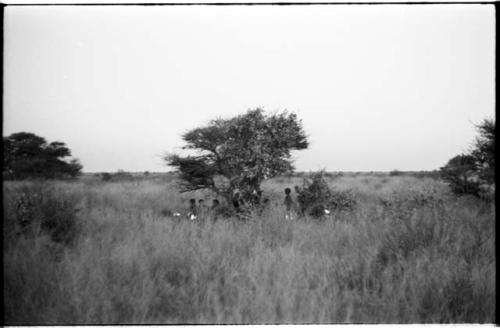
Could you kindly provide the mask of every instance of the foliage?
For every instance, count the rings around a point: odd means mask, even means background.
[[[389,172],[389,175],[392,176],[398,176],[403,175],[403,172],[400,171],[396,169],[397,170],[393,170]]]
[[[480,183],[477,179],[476,170],[477,172],[477,165],[475,159],[472,155],[458,155],[449,160],[449,161],[445,166],[440,168],[442,179],[448,182],[453,193],[460,195],[467,194],[478,195],[480,190],[479,187]]]
[[[471,153],[476,161],[479,178],[488,184],[494,184],[495,180],[495,120],[484,119],[477,127],[479,134],[475,141],[474,148]]]
[[[103,172],[102,174],[101,172],[101,180],[104,181],[110,181],[112,178],[112,174],[111,174],[107,172]]]
[[[47,178],[52,178],[75,177],[81,173],[82,166],[77,159],[73,159],[66,161],[65,159],[71,156],[71,152],[63,142],[55,142],[47,143],[45,139],[32,133],[23,132],[19,132],[3,138],[4,156],[3,178],[8,179]]]
[[[4,236],[9,240],[15,239],[22,235],[36,235],[38,231],[48,235],[55,242],[67,244],[72,242],[76,238],[78,230],[76,219],[76,200],[60,193],[51,187],[40,184],[29,184],[23,186],[13,195],[14,199],[9,209],[4,214],[6,215]]]
[[[469,194],[487,199],[494,199],[495,181],[495,120],[486,119],[477,126],[479,134],[475,141],[474,146],[470,153],[456,156],[449,161],[446,166],[440,168],[441,177],[450,184],[451,191],[458,195]]]
[[[222,196],[229,202],[234,191],[238,190],[244,200],[248,202],[255,199],[254,195],[260,191],[260,185],[263,180],[293,171],[291,156],[291,150],[299,150],[307,148],[308,144],[301,122],[296,115],[285,111],[271,115],[266,115],[262,109],[258,108],[230,119],[214,119],[208,125],[189,131],[182,136],[187,145],[183,149],[197,150],[197,155],[182,157],[178,155],[169,155],[165,157],[167,164],[176,168],[181,175],[183,191],[192,191],[200,189],[210,189]]]
[[[357,204],[356,196],[352,190],[346,190],[340,191],[332,190],[329,205],[329,209],[340,210],[352,210]]]
[[[115,180],[133,180],[134,178],[134,176],[129,172],[127,172],[121,169],[117,170],[113,175],[112,173],[112,179]]]
[[[310,178],[303,178],[303,182],[301,187],[295,185],[295,190],[298,194],[297,198],[302,215],[307,214],[317,218],[323,217],[325,214],[325,210],[335,210],[352,209],[356,204],[355,195],[350,191],[334,191],[330,189],[327,182],[324,177],[324,172],[322,171],[311,174]]]
[[[121,169],[114,173],[104,172],[100,174],[102,182],[103,181],[127,181],[134,180],[134,176],[129,172],[127,172]],[[145,176],[149,175],[150,174],[145,174]]]

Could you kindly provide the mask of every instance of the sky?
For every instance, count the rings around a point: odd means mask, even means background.
[[[6,6],[4,20],[4,66],[3,135],[24,131],[34,133],[51,141],[64,141],[82,163],[85,172],[142,171],[158,172],[171,170],[161,158],[165,153],[182,152],[182,134],[217,117],[229,118],[260,106],[270,113],[285,109],[298,114],[311,143],[307,150],[292,152],[297,170],[359,171],[430,170],[438,169],[454,156],[469,150],[477,133],[474,124],[495,116],[495,21],[493,5],[468,5],[192,6]]]

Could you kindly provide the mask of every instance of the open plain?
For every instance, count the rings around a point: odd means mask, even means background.
[[[184,216],[189,198],[212,200],[214,196],[200,192],[180,194],[174,177],[167,175],[137,176],[130,180],[105,182],[94,176],[85,176],[75,181],[35,182],[4,182],[4,299],[6,324],[58,324],[275,323],[416,323],[493,322],[495,317],[495,207],[494,202],[452,195],[445,184],[437,178],[406,175],[355,173],[328,175],[332,190],[352,190],[357,203],[353,210],[333,211],[322,220],[307,218],[284,220],[283,189],[302,183],[300,177],[279,177],[264,183],[263,189],[271,204],[261,215],[254,214],[250,220],[222,219],[215,222],[201,219],[190,221]],[[20,232],[17,222],[24,216],[51,215],[71,224],[61,227],[60,235],[71,236],[68,242],[56,242],[33,222],[28,231]],[[25,199],[25,209],[19,210],[19,199]],[[181,218],[171,215],[176,211],[182,213]]]

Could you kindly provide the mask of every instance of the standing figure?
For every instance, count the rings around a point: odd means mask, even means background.
[[[196,200],[194,199],[190,199],[189,210],[189,211],[187,214],[187,216],[189,220],[193,220],[197,219],[197,211]]]
[[[285,218],[285,219],[289,220],[293,220],[294,219],[292,209],[293,211],[294,203],[290,194],[291,193],[291,189],[289,188],[285,188],[285,195],[284,204],[286,209]]]
[[[208,211],[203,199],[199,199],[198,204],[198,212],[197,212],[200,218],[206,218],[207,214]]]
[[[220,204],[218,199],[213,199],[212,201],[212,205],[210,209],[211,214],[211,218],[215,221],[219,218],[220,210]]]

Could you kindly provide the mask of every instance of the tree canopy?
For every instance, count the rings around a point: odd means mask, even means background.
[[[467,154],[458,155],[449,160],[447,164],[440,169],[441,177],[449,183],[452,191],[456,194],[470,194],[483,197],[488,197],[489,191],[494,190],[495,178],[495,121],[491,119],[486,119],[476,126],[479,133],[470,152]]]
[[[495,175],[494,173],[495,169],[495,121],[490,119],[484,119],[477,127],[479,134],[474,143],[474,148],[471,153],[476,162],[481,179],[488,183],[494,183]]]
[[[452,191],[456,194],[469,194],[478,195],[479,191],[479,182],[474,177],[477,170],[477,163],[472,155],[461,154],[463,155],[458,155],[449,160],[447,164],[440,168],[442,178],[449,183]]]
[[[229,200],[231,196],[237,189],[243,198],[249,200],[260,196],[260,185],[262,181],[278,175],[292,172],[294,168],[291,157],[291,151],[304,149],[308,147],[307,137],[296,114],[285,111],[267,116],[262,109],[258,108],[229,119],[223,119],[219,118],[211,121],[206,125],[186,132],[182,137],[186,144],[183,148],[197,151],[196,155],[182,156],[174,154],[165,156],[166,164],[177,168],[181,175],[183,191],[192,191],[200,189],[210,189]]]
[[[32,133],[24,132],[19,132],[3,138],[4,157],[3,178],[8,179],[45,178],[53,178],[74,177],[81,173],[82,166],[77,159],[73,159],[65,160],[72,155],[70,149],[66,147],[65,143],[56,141],[49,143],[43,138]]]

